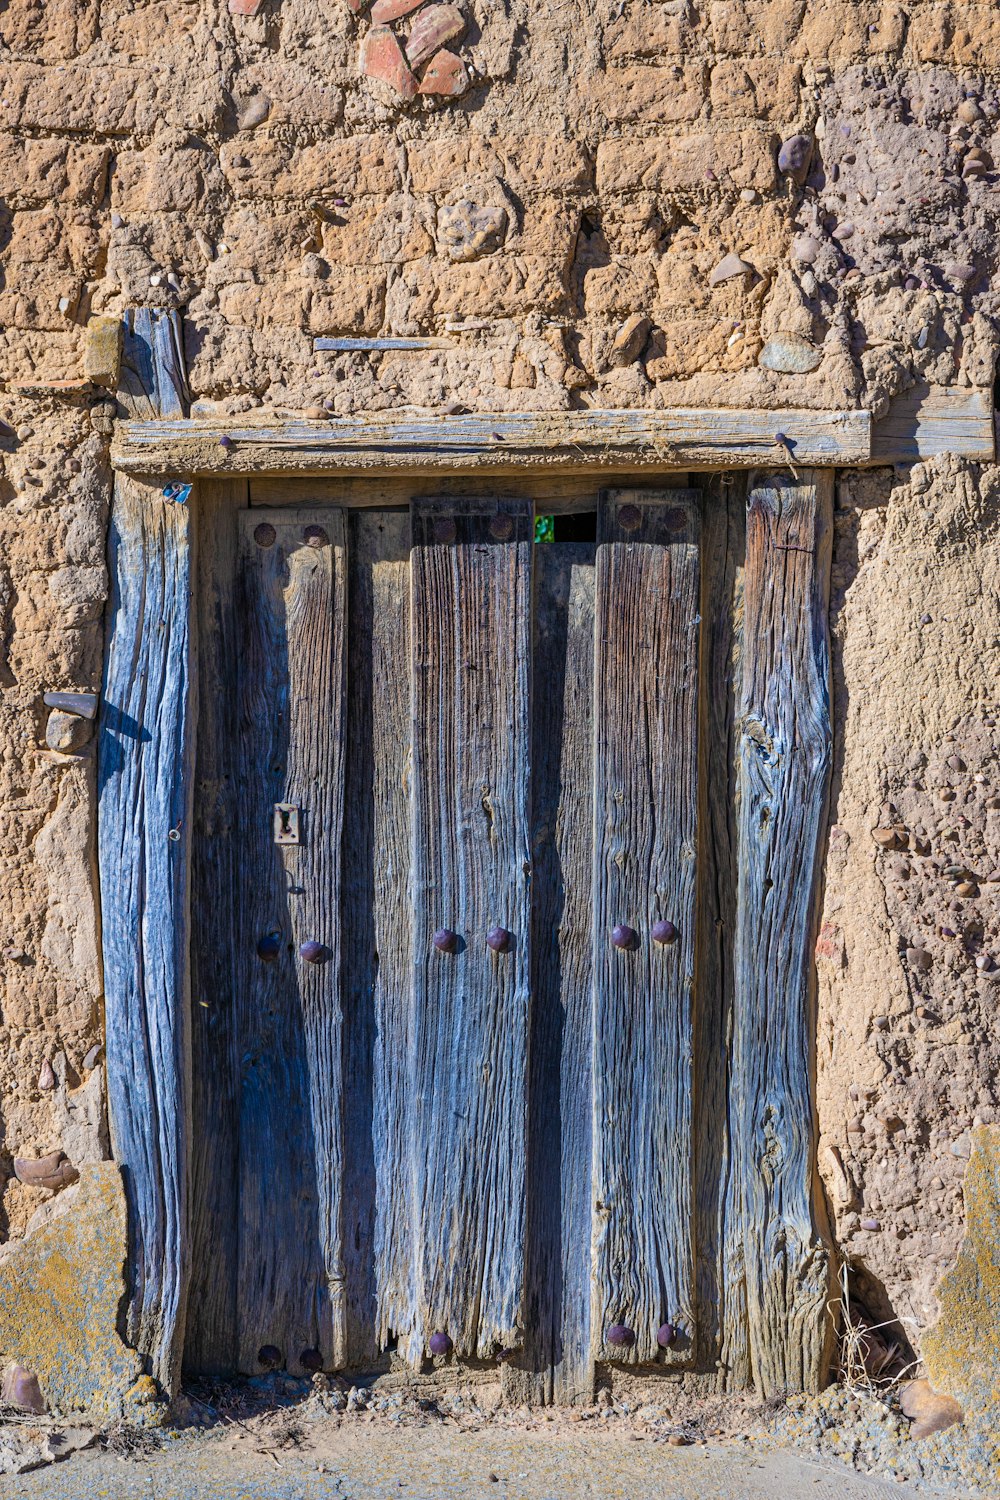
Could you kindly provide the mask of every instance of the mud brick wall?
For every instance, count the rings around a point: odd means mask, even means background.
[[[68,747],[50,727],[43,692],[100,688],[110,425],[84,369],[87,322],[145,302],[182,311],[194,413],[515,410],[681,405],[865,407],[882,416],[892,396],[917,384],[992,389],[997,322],[1000,13],[986,5],[727,0],[461,1],[412,68],[419,15],[322,0],[180,0],[12,0],[0,13],[0,1032],[0,1233],[17,1237],[49,1191],[13,1176],[12,1157],[63,1149],[78,1163],[107,1155],[100,1105],[101,974],[93,865],[95,774],[92,742]],[[973,1125],[996,1118],[997,870],[1000,865],[997,582],[998,472],[945,461],[841,479],[834,578],[838,757],[820,951],[819,1091],[821,1163],[839,1241],[857,1266],[867,1306],[904,1315],[914,1345],[935,1311],[934,1287],[962,1238],[961,1180]],[[313,354],[314,335],[450,335],[455,347],[416,354]]]

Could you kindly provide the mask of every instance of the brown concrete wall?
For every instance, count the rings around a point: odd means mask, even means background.
[[[183,310],[195,412],[531,409],[712,404],[884,408],[914,382],[990,388],[996,337],[997,187],[992,165],[1000,103],[1000,19],[991,6],[758,0],[560,0],[549,6],[462,0],[465,31],[449,44],[470,78],[464,93],[410,97],[359,70],[359,50],[373,23],[342,0],[265,0],[257,16],[231,15],[219,0],[11,0],[0,12],[0,884],[4,991],[0,1009],[1,1233],[18,1236],[47,1192],[9,1176],[12,1156],[71,1147],[76,1161],[104,1155],[100,1110],[73,1108],[99,1061],[101,983],[92,877],[94,786],[92,746],[69,756],[46,746],[45,689],[99,687],[109,478],[106,431],[81,380],[87,319],[144,302]],[[819,1098],[823,1165],[843,1246],[868,1270],[867,1298],[912,1318],[912,1339],[934,1312],[933,1284],[957,1252],[968,1128],[995,1115],[990,954],[1000,951],[990,873],[1000,866],[996,797],[998,473],[942,463],[842,480],[834,579],[839,757],[820,960]],[[445,334],[457,347],[415,355],[314,355],[314,334]],[[651,325],[634,350],[615,352],[615,336],[636,313]],[[802,169],[779,169],[781,144],[804,135]],[[881,850],[871,831],[898,823],[908,848]],[[956,895],[955,865],[968,866],[977,894]],[[713,271],[733,252],[747,264],[713,285]],[[404,42],[412,17],[391,27]]]

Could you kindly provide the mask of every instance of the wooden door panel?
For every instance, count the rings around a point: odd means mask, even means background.
[[[408,1165],[406,1073],[409,1055],[410,995],[412,984],[410,746],[411,722],[409,625],[410,513],[405,511],[354,511],[349,518],[349,619],[348,722],[343,923],[344,942],[344,1093],[345,1147],[344,1238],[348,1364],[371,1366],[397,1329],[409,1325],[412,1296],[411,1187]]]
[[[693,1320],[692,1002],[695,943],[699,609],[699,512],[696,492],[615,491],[602,497],[599,519],[596,591],[594,861],[594,1347],[604,1359],[652,1360],[660,1354],[656,1330],[668,1321],[680,1331],[667,1363],[689,1357]],[[666,942],[654,941],[654,923],[671,923],[675,934]],[[616,1326],[629,1331],[617,1342],[607,1336]]]
[[[242,912],[240,943],[240,1222],[238,1304],[240,1370],[259,1372],[258,1351],[268,1344],[279,1350],[289,1370],[300,1371],[303,1351],[318,1350],[327,1369],[344,1362],[341,1229],[343,1161],[341,1120],[340,879],[344,792],[345,528],[341,510],[253,510],[240,514],[237,581],[241,630],[238,663],[238,779]],[[280,802],[302,807],[302,843],[279,846],[274,842],[273,809]],[[322,945],[318,963],[307,961],[299,947],[310,942]]]
[[[409,1128],[413,1191],[414,1323],[399,1330],[401,1349],[416,1359],[434,1331],[446,1333],[459,1354],[487,1357],[520,1341],[523,1289],[526,1093],[530,910],[529,796],[532,510],[528,501],[415,501],[411,566],[413,737],[413,975]],[[486,935],[497,926],[510,934],[509,951],[491,952]],[[431,938],[441,928],[456,933],[456,951],[438,952]]]
[[[530,1395],[560,1404],[590,1404],[593,1399],[593,1362],[590,1339],[593,1073],[593,911],[591,881],[593,848],[594,542],[556,543],[536,547],[532,779],[533,890],[532,993],[528,1175],[527,1351],[539,1379]]]

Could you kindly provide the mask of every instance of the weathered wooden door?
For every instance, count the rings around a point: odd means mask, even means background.
[[[701,766],[701,495],[693,489],[607,491],[597,512],[537,543],[532,502],[488,496],[416,499],[408,508],[232,507],[205,497],[193,912],[193,1270],[186,1359],[191,1370],[375,1368],[393,1356],[416,1368],[435,1356],[502,1363],[509,1386],[534,1399],[589,1400],[599,1363],[691,1368],[698,1357],[698,1239],[695,1054]]]

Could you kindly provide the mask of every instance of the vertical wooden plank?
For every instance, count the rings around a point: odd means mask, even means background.
[[[692,992],[694,979],[699,625],[699,498],[695,492],[615,491],[601,497],[596,586],[594,836],[594,1273],[593,1342],[604,1358],[650,1361],[658,1355],[657,1330],[668,1321],[679,1331],[669,1362],[689,1357],[693,1332]],[[628,1348],[607,1343],[608,1329],[623,1324],[635,1337]],[[660,920],[676,928],[674,941],[656,943],[651,929]],[[633,946],[616,948],[611,933],[621,925],[635,931]]]
[[[538,1374],[534,1396],[558,1404],[589,1404],[593,1398],[593,1359],[590,1340],[593,1070],[592,908],[594,603],[595,544],[557,542],[535,548],[535,606],[532,771],[532,1006],[530,1056],[526,1290],[527,1366]]]
[[[184,1368],[192,1373],[230,1373],[236,1366],[239,1199],[239,1071],[237,1014],[238,911],[243,878],[236,845],[238,817],[236,780],[237,716],[234,683],[237,659],[236,574],[239,511],[248,505],[246,480],[201,480],[191,504],[197,532],[198,729],[192,833],[191,958],[192,1095],[190,1238],[192,1266]]]
[[[129,309],[125,317],[122,367],[118,394],[129,416],[137,420],[153,420],[186,417],[189,397],[183,350],[183,326],[180,313],[175,310],[143,306]]]
[[[189,1259],[187,1225],[190,1041],[189,1033],[188,910],[193,741],[193,693],[190,518],[188,509],[164,499],[159,486],[117,475],[108,543],[111,590],[100,722],[98,852],[102,908],[108,1101],[113,1152],[123,1171],[129,1207],[130,1254],[125,1336],[145,1357],[150,1372],[168,1394],[177,1388],[184,1331]]]
[[[241,638],[238,661],[241,924],[238,953],[241,1012],[239,1368],[256,1372],[260,1347],[277,1347],[288,1369],[302,1371],[301,1354],[317,1352],[327,1368],[344,1362],[343,1263],[340,1234],[343,1172],[340,971],[340,914],[344,779],[344,704],[346,580],[344,521],[341,510],[250,510],[240,516],[239,563]],[[295,803],[303,809],[301,845],[275,845],[272,826],[275,803]],[[269,959],[259,956],[258,944],[277,933],[277,952]],[[319,962],[310,962],[300,949],[304,943],[320,944]]]
[[[405,1129],[408,1105],[406,1089],[412,962],[410,886],[410,727],[409,578],[410,517],[407,511],[354,511],[349,518],[348,724],[343,892],[344,968],[344,1161],[343,1234],[345,1265],[346,1354],[349,1365],[371,1364],[401,1324],[407,1325],[412,1294],[410,1229],[412,1212]]]
[[[530,903],[529,798],[532,511],[527,501],[420,501],[413,503],[412,598],[414,970],[412,1028],[412,1160],[419,1295],[417,1326],[408,1331],[407,1350],[415,1358],[435,1330],[449,1335],[458,1354],[485,1357],[522,1342],[526,1094]],[[485,939],[494,926],[511,933],[509,951],[492,953]],[[456,952],[439,952],[431,942],[436,929],[457,933]]]
[[[727,1215],[726,1187],[731,1163],[728,1113],[729,1061],[732,1021],[737,875],[735,704],[742,629],[742,578],[745,547],[745,479],[736,474],[712,476],[704,499],[702,543],[702,634],[700,756],[700,854],[698,878],[698,999],[695,1015],[695,1098],[697,1325],[697,1365],[701,1371],[717,1371],[718,1389],[749,1384],[740,1235],[726,1236],[736,1221]]]
[[[731,1104],[735,1179],[739,1187],[751,1368],[758,1390],[766,1396],[819,1388],[827,1376],[831,1331],[828,1309],[830,1263],[816,1220],[813,1107],[814,985],[813,954],[832,752],[828,616],[833,474],[804,470],[797,481],[779,474],[759,477],[749,491],[744,598],[744,651],[738,725],[739,784],[739,873]]]

